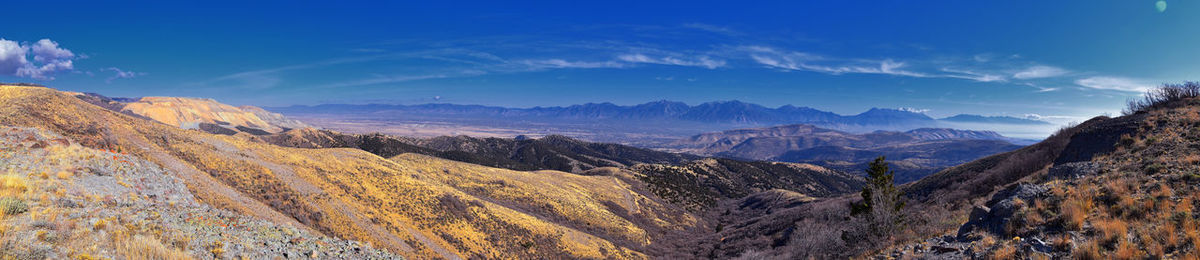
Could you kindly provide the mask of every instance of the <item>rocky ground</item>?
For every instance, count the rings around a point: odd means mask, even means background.
[[[86,148],[56,134],[29,128],[0,127],[0,244],[0,258],[9,259],[221,259],[244,258],[258,259],[275,258],[366,259],[394,259],[400,257],[357,242],[330,238],[308,230],[274,223],[210,207],[196,200],[177,177],[154,164],[125,154],[121,151]]]

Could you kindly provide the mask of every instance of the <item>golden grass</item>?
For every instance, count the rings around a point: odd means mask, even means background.
[[[1063,234],[1057,238],[1053,240],[1052,246],[1057,250],[1065,251],[1070,250],[1073,244],[1072,241],[1072,237],[1068,234]]]
[[[1083,246],[1082,246],[1072,251],[1072,258],[1079,260],[1096,260],[1103,259],[1101,252],[1101,247],[1096,239],[1084,242]]]
[[[1126,240],[1122,240],[1117,244],[1116,248],[1113,253],[1112,257],[1115,259],[1128,260],[1135,259],[1145,254],[1145,253],[1138,249],[1133,243]]]
[[[1111,218],[1113,219],[1101,219],[1093,222],[1094,227],[1098,230],[1101,235],[1102,241],[1105,244],[1111,244],[1125,239],[1129,227],[1127,223],[1120,219]]]
[[[27,178],[13,174],[4,174],[0,176],[0,197],[18,197],[24,194],[29,188],[29,183]]]
[[[116,251],[120,255],[132,260],[153,259],[173,260],[188,259],[194,259],[184,251],[174,248],[170,248],[157,239],[141,235],[135,235],[131,237],[117,242]]]
[[[1063,206],[1062,215],[1064,228],[1068,230],[1080,230],[1087,217],[1087,208],[1083,203],[1075,201],[1069,201]]]
[[[1010,243],[1006,242],[1007,243],[1001,243],[998,248],[990,252],[988,259],[1001,260],[1013,259],[1017,259],[1017,248]]]

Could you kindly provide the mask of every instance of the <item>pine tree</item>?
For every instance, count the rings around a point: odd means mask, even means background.
[[[872,162],[867,170],[868,180],[861,193],[862,202],[851,204],[851,216],[863,217],[866,222],[867,234],[859,234],[869,237],[887,237],[899,229],[902,216],[900,211],[905,204],[901,199],[901,194],[894,184],[894,171],[891,171],[885,157],[881,156]]]

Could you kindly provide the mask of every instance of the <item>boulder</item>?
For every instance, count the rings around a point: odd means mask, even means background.
[[[1084,162],[1075,162],[1058,164],[1049,169],[1047,177],[1051,179],[1075,179],[1087,176],[1099,174],[1101,168],[1099,164],[1094,162],[1086,161]]]
[[[1002,237],[1007,237],[1011,236],[1006,228],[1009,222],[1014,220],[1016,213],[1028,206],[1030,201],[1045,197],[1048,193],[1048,189],[1041,185],[1021,183],[997,192],[984,206],[975,206],[972,210],[968,222],[962,225],[958,232],[958,240],[968,240],[971,232],[978,231],[987,231]]]

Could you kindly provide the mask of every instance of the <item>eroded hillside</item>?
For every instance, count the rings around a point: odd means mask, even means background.
[[[308,127],[304,123],[286,118],[280,114],[270,112],[257,107],[250,106],[236,107],[220,103],[211,99],[171,97],[144,97],[134,101],[121,103],[120,111],[143,116],[169,125],[191,129],[204,128],[210,132],[218,131],[218,127],[236,131],[261,134],[261,131],[276,133],[290,129]]]
[[[287,148],[248,140],[245,136],[225,136],[181,129],[115,112],[47,88],[1,86],[0,91],[0,125],[31,127],[56,132],[88,148],[117,150],[162,166],[165,171],[175,173],[199,201],[220,208],[341,238],[360,241],[414,258],[446,257],[525,258],[645,258],[664,230],[682,230],[704,226],[703,222],[669,204],[659,202],[653,195],[621,175],[579,176],[556,172],[521,172],[483,167],[439,159],[403,155],[389,160],[358,149],[313,149]],[[560,176],[550,182],[533,176]]]

